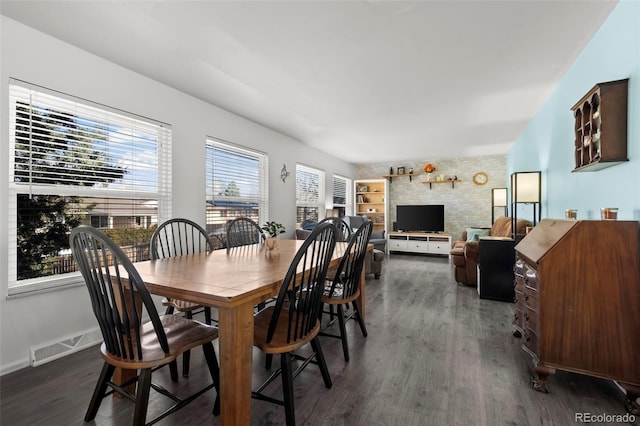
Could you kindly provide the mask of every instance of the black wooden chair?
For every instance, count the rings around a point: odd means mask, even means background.
[[[94,420],[103,399],[115,392],[135,402],[133,425],[145,425],[149,396],[152,388],[176,402],[149,423],[154,423],[188,404],[207,391],[215,387],[218,394],[213,407],[214,414],[219,414],[219,369],[217,359],[212,341],[219,337],[217,328],[176,315],[159,316],[151,296],[137,271],[121,248],[100,231],[85,224],[73,229],[70,236],[70,246],[88,289],[93,310],[100,327],[104,341],[101,347],[102,357],[105,361],[85,417],[86,422]],[[152,382],[152,371],[173,361],[182,353],[197,346],[202,346],[212,383],[183,398]],[[112,383],[112,377],[116,368],[135,371],[136,376],[122,384]],[[138,390],[134,394],[129,391],[131,387]],[[143,321],[143,317],[148,317],[148,321]]]
[[[270,375],[265,382],[252,393],[252,397],[285,406],[286,424],[290,426],[295,425],[295,415],[293,389],[293,380],[310,362],[318,365],[326,387],[330,388],[332,384],[318,337],[320,326],[319,318],[322,307],[322,297],[326,275],[335,245],[336,227],[329,222],[315,227],[312,233],[303,243],[296,254],[283,280],[275,305],[268,307],[257,314],[254,318],[254,345],[269,355],[280,354],[281,367]],[[283,400],[278,400],[261,392],[278,376],[282,374]],[[313,352],[307,357],[298,356],[295,351],[309,343]],[[301,364],[294,373],[292,366],[292,358],[302,360]]]
[[[201,226],[191,220],[182,218],[175,218],[167,221],[158,226],[151,238],[150,247],[151,259],[157,259],[212,251],[214,246],[211,238]],[[163,305],[167,306],[166,314],[171,314],[176,310],[180,312],[184,312],[187,317],[191,319],[196,309],[203,309],[205,316],[205,322],[211,325],[211,308],[180,300],[165,298],[163,301]]]
[[[152,260],[212,251],[214,246],[211,238],[201,226],[191,220],[182,218],[173,218],[159,225],[152,235],[150,243],[150,252]],[[206,324],[212,324],[211,308],[178,299],[164,298],[161,303],[167,307],[165,315],[172,314],[176,311],[183,313],[186,318],[192,319],[193,315],[203,312]],[[183,377],[189,377],[190,352],[186,351],[183,356]],[[177,380],[177,365],[173,362],[170,367],[173,380]]]
[[[336,226],[338,234],[335,240],[343,242],[349,241],[352,234],[352,230],[350,226],[342,219],[338,217],[328,217],[318,222],[321,223],[328,222],[332,223]]]
[[[349,353],[346,328],[346,322],[351,319],[356,319],[361,329],[363,336],[367,337],[367,332],[357,299],[360,295],[360,281],[366,253],[373,227],[372,221],[368,220],[354,233],[340,262],[334,276],[327,282],[322,300],[330,309],[331,319],[327,324],[322,326],[321,336],[340,338],[342,342],[344,360],[349,362]],[[333,306],[337,307],[337,319],[339,327],[339,335],[327,333],[327,329],[336,322]],[[346,313],[345,308],[351,303],[353,311]]]
[[[254,221],[246,217],[240,217],[228,222],[226,229],[226,243],[227,251],[233,248],[252,244],[263,243],[265,239],[265,236],[260,226]]]

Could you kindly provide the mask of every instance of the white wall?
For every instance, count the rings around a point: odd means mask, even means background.
[[[265,152],[269,155],[270,218],[283,223],[287,228],[287,236],[292,237],[295,223],[295,163],[300,162],[326,171],[326,188],[332,188],[332,174],[354,178],[355,166],[306,146],[291,138],[192,97],[29,28],[1,15],[0,38],[1,47],[0,84],[1,150],[0,175],[7,177],[9,149],[8,130],[8,79],[15,78],[168,123],[173,126],[173,216],[187,217],[204,225],[205,174],[204,165],[206,136],[212,136]],[[7,299],[8,229],[7,202],[0,202],[0,375],[28,365],[29,348],[96,327],[85,288],[81,287]],[[283,162],[292,174],[284,184],[279,177]],[[0,186],[0,201],[8,197],[6,185]]]

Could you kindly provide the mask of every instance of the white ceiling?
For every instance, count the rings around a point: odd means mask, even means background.
[[[542,1],[425,1],[22,1],[1,1],[1,14],[196,97],[288,135],[300,141],[356,164],[418,158],[429,159],[505,153],[613,8],[616,1]]]

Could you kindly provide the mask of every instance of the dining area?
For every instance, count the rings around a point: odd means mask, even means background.
[[[98,414],[103,399],[124,396],[135,401],[133,424],[152,424],[186,406],[197,398],[210,400],[212,411],[223,425],[252,425],[251,398],[261,399],[284,406],[287,425],[295,425],[294,393],[293,378],[310,364],[318,365],[325,388],[332,388],[331,376],[326,364],[319,338],[322,313],[332,297],[351,306],[366,336],[364,325],[364,256],[369,246],[371,225],[363,226],[347,238],[330,221],[320,226],[305,241],[280,239],[277,250],[269,250],[257,225],[241,229],[233,236],[234,220],[227,225],[227,247],[223,250],[210,250],[211,241],[202,228],[187,219],[174,219],[158,227],[151,239],[152,260],[131,263],[117,245],[97,229],[84,225],[75,228],[70,235],[71,247],[87,285],[101,330],[112,329],[129,331],[124,340],[110,347],[107,335],[101,349],[105,363],[84,421],[93,421]],[[189,367],[189,358],[199,344],[203,346],[205,359],[211,374],[211,381],[191,399],[171,396],[177,403],[150,421],[146,414],[151,389],[165,388],[151,384],[152,371],[167,364],[173,385],[207,373]],[[265,353],[264,368],[272,373],[263,386],[253,383],[254,355],[256,346]],[[145,360],[145,349],[156,343],[153,338],[149,342],[149,322],[154,324],[156,338],[161,342],[166,341],[161,359]],[[275,397],[260,392],[272,381],[282,374],[282,395]],[[192,311],[199,307],[213,311],[215,319],[208,323],[211,314],[193,321]],[[163,297],[163,304],[169,307],[163,316],[158,314],[150,295]],[[339,336],[346,348],[346,329],[341,319]],[[183,356],[183,377],[179,378],[177,362]],[[142,341],[137,350],[126,347],[137,340]],[[335,321],[336,313],[331,310],[326,318]],[[179,326],[173,325],[176,316],[185,322]],[[182,329],[182,336],[175,338],[174,328]],[[202,338],[203,328],[211,331],[209,337]],[[274,356],[280,355],[280,362],[270,365]],[[308,346],[312,350],[304,358],[296,352],[308,352]],[[217,342],[217,356],[211,344]],[[168,316],[172,318],[171,326],[165,321]],[[171,348],[172,339],[180,343]]]
[[[389,258],[379,280],[366,276],[366,324],[369,336],[365,338],[354,321],[347,325],[351,361],[345,362],[340,339],[320,338],[332,384],[331,390],[326,388],[319,368],[308,368],[295,378],[295,410],[297,423],[311,426],[393,424],[411,425],[474,424],[478,425],[535,424],[561,425],[573,423],[576,412],[625,414],[618,389],[612,382],[560,371],[550,379],[554,390],[548,395],[528,388],[532,373],[530,360],[522,354],[521,341],[511,335],[512,305],[479,298],[474,290],[454,283],[448,259],[397,255]],[[26,368],[3,376],[0,382],[0,424],[40,426],[82,424],[103,361],[99,346],[92,346],[35,368]],[[222,424],[223,416],[212,413],[216,392],[211,390],[178,412],[164,418],[155,424],[165,426],[205,426]],[[204,386],[212,382],[202,350],[191,350],[191,371],[188,378],[173,382],[168,368],[154,371],[154,379],[170,390]],[[249,397],[239,409],[252,426],[284,425],[287,421],[282,406]],[[103,402],[91,425],[106,426],[131,424],[135,405],[125,398],[110,397]],[[251,380],[256,386],[272,373],[265,369],[266,354],[257,347],[252,348]],[[166,411],[171,401],[155,391],[149,397],[148,416]],[[281,384],[276,381],[266,390],[278,395]],[[220,338],[212,342],[219,355]],[[300,350],[304,356],[312,351],[310,346]]]

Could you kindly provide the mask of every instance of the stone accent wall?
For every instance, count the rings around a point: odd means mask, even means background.
[[[393,178],[390,184],[388,197],[389,213],[387,229],[392,230],[392,225],[396,218],[396,206],[406,204],[445,204],[445,231],[453,233],[453,239],[459,239],[462,231],[467,227],[491,227],[491,188],[507,187],[506,155],[493,155],[491,156],[467,157],[433,160],[425,160],[387,163],[377,163],[357,165],[356,179],[378,179],[388,174],[391,166],[396,174],[398,167],[405,167],[405,173],[409,173],[411,168],[420,175],[412,178],[411,183],[408,177]],[[432,181],[439,175],[443,175],[447,178],[457,176],[458,180],[453,189],[450,183],[432,185],[432,189],[422,182],[426,180],[426,174],[422,168],[429,163],[433,164],[438,169],[432,175]],[[488,175],[488,182],[484,185],[473,184],[473,175],[481,171]],[[496,217],[505,211],[496,208]]]

